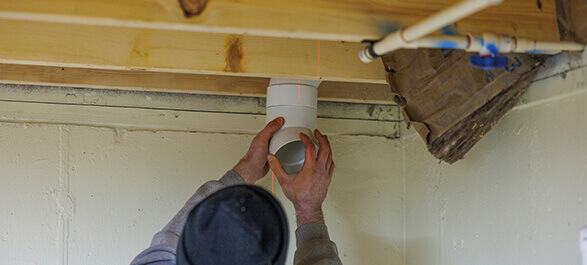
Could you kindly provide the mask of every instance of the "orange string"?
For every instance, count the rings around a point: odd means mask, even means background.
[[[318,40],[318,60],[317,62],[318,66],[318,70],[317,68],[318,72],[317,79],[321,78],[320,77],[320,40]]]

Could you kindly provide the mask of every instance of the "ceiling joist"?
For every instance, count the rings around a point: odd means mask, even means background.
[[[289,38],[359,42],[366,39],[379,39],[385,34],[416,22],[460,1],[458,0],[436,0],[416,1],[394,0],[355,0],[351,1],[329,0],[300,0],[292,1],[270,0],[78,0],[1,0],[0,5],[0,18],[6,18],[52,22],[58,22],[162,29]],[[483,32],[487,31],[500,34],[507,34],[544,40],[558,40],[558,30],[556,22],[555,1],[549,0],[536,1],[522,0],[508,0],[497,6],[494,6],[456,23],[452,28],[462,34]],[[186,3],[181,7],[180,2]]]
[[[266,0],[180,0],[194,4],[181,6],[179,0],[1,0],[0,5],[0,81],[4,82],[129,89],[164,90],[211,94],[263,96],[269,77],[282,77],[325,80],[319,91],[321,100],[353,102],[391,103],[391,95],[386,87],[385,72],[381,63],[364,64],[357,58],[361,40],[379,38],[390,32],[411,24],[457,2],[453,0],[406,1],[402,0],[308,0],[288,1]],[[453,25],[449,30],[454,33],[463,34],[487,31],[545,40],[559,40],[554,1],[513,0],[509,0],[498,6],[489,8]]]
[[[172,31],[75,24],[51,23],[41,23],[32,21],[0,20],[0,62],[5,63],[92,68],[114,70],[141,70],[167,72],[265,77],[285,77],[309,79],[320,78],[324,80],[385,84],[385,70],[381,63],[365,64],[360,62],[357,53],[361,44],[346,42],[291,39],[192,32]]]
[[[54,86],[78,87],[149,91],[162,91],[178,93],[192,93],[214,95],[265,97],[269,78],[210,75],[140,71],[133,71],[63,67],[28,65],[0,64],[0,83],[27,84]],[[387,84],[378,84],[323,81],[318,90],[318,100],[325,101],[379,104],[392,104],[392,96]]]

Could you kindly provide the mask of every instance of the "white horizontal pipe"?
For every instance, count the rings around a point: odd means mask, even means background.
[[[424,37],[410,43],[403,47],[408,49],[427,48],[433,48],[456,49],[467,49],[469,46],[469,40],[467,36],[460,36],[445,35],[441,36]]]
[[[442,28],[461,19],[481,10],[491,5],[501,4],[502,0],[466,0],[459,3],[425,19],[419,22],[414,25],[391,34],[387,36],[383,39],[372,45],[372,50],[376,55],[380,56],[389,52],[397,50],[418,39]],[[362,56],[361,55],[363,61],[365,61]]]
[[[545,42],[507,36],[501,36],[489,33],[483,33],[482,37],[462,36],[423,37],[467,16],[483,9],[490,5],[497,5],[504,0],[464,0],[457,4],[425,19],[419,22],[414,25],[388,35],[381,40],[369,46],[364,47],[359,53],[359,57],[363,62],[368,63],[372,61],[377,57],[402,48],[441,48],[464,49],[470,52],[478,52],[482,55],[487,55],[499,52],[504,53],[512,52],[546,54],[554,54],[564,51],[579,51],[585,49],[585,44],[570,42]]]
[[[519,53],[554,54],[564,51],[580,51],[585,48],[585,44],[573,42],[546,42],[502,35],[498,35],[490,33],[484,33],[479,36],[460,36],[444,35],[424,37],[410,43],[403,47],[408,49],[427,48],[462,49],[471,52],[477,52],[486,55],[490,54],[489,46],[493,45],[498,53],[511,53],[509,52]]]
[[[482,55],[487,55],[491,53],[491,48],[493,47],[500,53],[507,53],[511,52],[516,53],[555,54],[563,51],[580,51],[585,49],[585,44],[581,43],[564,41],[556,42],[538,41],[525,38],[515,37],[504,35],[498,35],[491,33],[484,33],[480,36],[468,36],[471,40],[471,44],[467,51],[472,52],[478,52]]]
[[[557,50],[566,51],[580,51],[584,49],[585,45],[581,43],[571,42],[554,42],[536,41],[535,44],[535,49],[533,50],[542,51],[540,50],[549,51],[553,51]]]

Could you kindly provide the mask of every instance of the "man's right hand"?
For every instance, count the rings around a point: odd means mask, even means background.
[[[327,137],[323,135],[317,130],[315,130],[315,136],[319,144],[319,152],[317,156],[315,146],[312,141],[307,135],[300,133],[300,137],[305,146],[305,162],[301,171],[296,174],[287,174],[283,169],[278,159],[270,153],[267,158],[271,169],[277,178],[282,188],[284,195],[293,203],[296,213],[296,219],[298,227],[304,224],[313,222],[324,223],[322,208],[322,204],[326,197],[328,189],[335,166],[333,161],[331,149],[329,141]]]

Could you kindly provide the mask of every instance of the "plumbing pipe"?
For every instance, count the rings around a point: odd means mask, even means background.
[[[580,51],[584,49],[586,44],[571,42],[552,42],[538,41],[534,41],[534,46],[532,51],[532,49],[528,49],[524,52],[529,52],[550,51]]]
[[[467,36],[463,36],[441,35],[443,36],[438,36],[424,37],[410,43],[402,47],[408,49],[429,48],[455,49],[467,49],[470,45],[470,40]]]
[[[585,44],[582,43],[562,41],[558,42],[551,42],[539,41],[523,38],[507,36],[508,35],[499,35],[491,33],[484,33],[480,36],[469,36],[471,42],[469,47],[464,50],[471,52],[478,52],[482,55],[491,55],[498,52],[501,53],[525,53],[548,54],[554,54],[559,53],[562,51],[580,51],[585,49]]]
[[[285,120],[283,127],[274,134],[269,143],[269,152],[275,155],[281,163],[284,170],[288,173],[296,173],[300,171],[305,161],[305,147],[299,136],[300,133],[304,133],[310,137],[316,146],[316,150],[318,150],[317,142],[313,132],[316,127],[317,109],[317,88],[322,80],[310,80],[275,78],[271,78],[270,83],[267,89],[267,104],[266,119],[267,123],[279,117],[283,117]]]
[[[479,36],[457,36],[447,35],[424,37],[410,43],[403,47],[408,49],[427,48],[462,49],[471,52],[477,52],[483,55],[490,55],[493,53],[508,53],[512,52],[517,53],[554,54],[564,51],[580,51],[585,49],[585,44],[573,42],[546,42],[502,35],[498,35],[490,33],[484,33]]]
[[[376,42],[372,45],[365,47],[360,51],[359,56],[363,62],[368,63],[381,56],[386,53],[400,49],[404,47],[411,42],[438,30],[461,19],[481,10],[491,5],[495,5],[499,4],[504,0],[464,0],[419,22],[414,25],[388,35],[381,40]]]
[[[583,265],[587,265],[587,227],[584,227],[580,232],[580,249],[582,253],[582,263]]]

